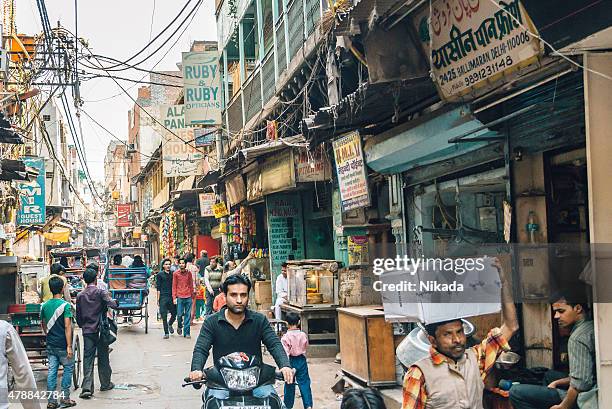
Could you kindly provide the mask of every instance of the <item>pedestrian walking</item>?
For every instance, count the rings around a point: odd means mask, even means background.
[[[173,258],[173,263],[171,266],[171,271],[174,272],[178,270],[179,270],[179,261],[180,257],[179,255],[175,255]]]
[[[211,315],[213,312],[213,306],[215,297],[220,293],[220,288],[222,284],[224,274],[223,269],[219,264],[220,258],[212,258],[209,265],[205,269],[204,280],[207,292],[206,297],[206,315]]]
[[[340,409],[386,409],[383,397],[378,390],[370,388],[360,388],[362,389],[352,388],[354,389],[349,389],[344,393]]]
[[[9,365],[10,365],[15,383],[13,390],[17,392],[26,392],[18,394],[21,404],[24,409],[42,409],[38,399],[27,399],[28,391],[36,392],[37,388],[34,376],[27,354],[19,336],[14,327],[4,320],[0,320],[0,409],[9,409],[8,396],[8,381]]]
[[[117,301],[111,299],[109,292],[99,289],[96,285],[97,274],[94,270],[86,269],[82,275],[87,286],[77,297],[77,311],[76,316],[77,322],[82,331],[84,342],[84,355],[83,366],[84,378],[82,384],[82,391],[79,397],[83,399],[90,399],[94,392],[94,362],[97,353],[98,374],[101,384],[100,391],[105,391],[113,389],[114,385],[111,381],[112,371],[109,358],[109,346],[100,341],[99,327],[101,315],[107,313],[107,308],[117,308]]]
[[[158,305],[159,312],[163,323],[164,335],[164,339],[168,339],[170,334],[174,333],[173,325],[176,319],[176,306],[173,300],[173,273],[171,270],[171,263],[170,259],[164,259],[162,262],[162,269],[157,275],[156,282]],[[168,322],[168,313],[170,313],[170,319]]]
[[[72,382],[72,374],[74,370],[74,353],[72,345],[73,331],[72,322],[73,316],[71,306],[67,301],[63,300],[62,296],[65,283],[59,276],[49,278],[49,285],[53,298],[45,302],[41,308],[42,327],[46,335],[46,349],[48,361],[48,375],[47,379],[48,401],[47,409],[57,409],[61,403],[61,407],[72,407],[76,405],[75,401],[70,399],[70,389]],[[58,371],[60,364],[63,368],[61,383],[61,394],[57,393],[57,379]]]
[[[200,257],[197,261],[196,263],[199,270],[199,274],[200,278],[204,279],[205,268],[209,265],[209,261],[208,252],[205,250],[201,250],[200,253]]]
[[[43,303],[53,298],[53,295],[50,290],[49,285],[49,280],[53,277],[60,277],[65,284],[63,292],[63,297],[65,301],[71,302],[71,297],[67,279],[65,276],[65,267],[61,264],[55,263],[51,265],[50,271],[50,275],[42,279],[41,281],[40,302]]]
[[[198,282],[197,289],[195,299],[196,303],[195,308],[195,320],[203,320],[205,313],[205,288],[198,278]]]
[[[191,273],[193,280],[194,287],[193,290],[192,303],[191,318],[190,325],[194,325],[195,321],[196,305],[196,300],[197,286],[199,282],[199,269],[194,263],[195,257],[192,253],[188,253],[185,255],[186,269]]]
[[[289,358],[292,368],[296,371],[295,375],[301,394],[304,409],[311,409],[313,406],[313,400],[306,356],[306,352],[308,345],[308,336],[299,328],[300,318],[296,313],[288,313],[286,319],[289,326],[287,333],[281,338],[281,342]],[[295,396],[295,383],[289,384],[286,383],[284,387],[284,402],[287,409],[292,409],[294,404]]]
[[[173,301],[177,308],[178,329],[177,331],[179,335],[182,335],[186,338],[191,338],[190,333],[190,326],[192,303],[192,298],[195,296],[194,291],[193,276],[186,268],[186,263],[184,258],[179,258],[179,269],[173,273],[172,290]]]

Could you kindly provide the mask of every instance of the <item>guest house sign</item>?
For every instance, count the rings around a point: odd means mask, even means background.
[[[436,85],[442,97],[448,100],[456,100],[472,98],[494,85],[505,76],[537,61],[542,50],[540,42],[534,35],[537,31],[519,0],[433,0],[430,8],[429,3],[415,18],[415,25],[425,50],[430,50],[430,62]],[[431,10],[431,20],[427,21]]]

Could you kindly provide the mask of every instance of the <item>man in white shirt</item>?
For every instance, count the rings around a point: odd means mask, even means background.
[[[281,305],[287,301],[288,291],[287,268],[287,264],[286,262],[281,265],[281,274],[277,277],[276,281],[275,286],[276,299],[274,307],[275,318],[278,320],[282,319],[281,316]]]
[[[20,392],[16,395],[20,398],[22,407],[26,409],[41,409],[41,405],[39,401],[36,397],[37,388],[32,369],[29,362],[28,357],[19,336],[13,326],[4,320],[0,320],[0,409],[8,409],[8,367],[10,363],[15,383],[14,391]],[[27,399],[28,392],[35,397],[34,399]]]

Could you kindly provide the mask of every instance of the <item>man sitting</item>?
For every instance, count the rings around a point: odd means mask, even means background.
[[[594,326],[593,320],[588,320],[588,312],[587,305],[576,302],[577,298],[564,295],[558,295],[553,303],[552,307],[560,328],[567,328],[572,330],[568,342],[569,376],[554,380],[549,376],[544,377],[548,381],[552,381],[546,386],[521,384],[513,386],[510,391],[510,399],[514,409],[537,409],[541,408],[560,409],[569,409],[577,407],[577,401],[597,401],[596,390]]]

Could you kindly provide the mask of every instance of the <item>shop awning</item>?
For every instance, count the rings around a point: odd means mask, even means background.
[[[472,137],[492,137],[498,134],[486,128],[479,130],[484,124],[473,117],[468,106],[462,106],[436,115],[426,116],[402,126],[392,129],[368,141],[364,149],[367,165],[374,170],[381,173],[396,173],[403,172],[415,167],[430,164],[481,148],[491,142],[483,141],[456,144],[449,143],[449,139],[473,131]]]
[[[243,149],[241,151],[246,161],[253,160],[260,156],[275,152],[288,147],[307,147],[308,145],[303,135],[297,135],[266,142],[259,145]]]
[[[172,193],[179,193],[182,191],[192,190],[193,188],[194,183],[195,179],[195,175],[191,175],[193,176],[189,176],[179,183],[178,188]]]

